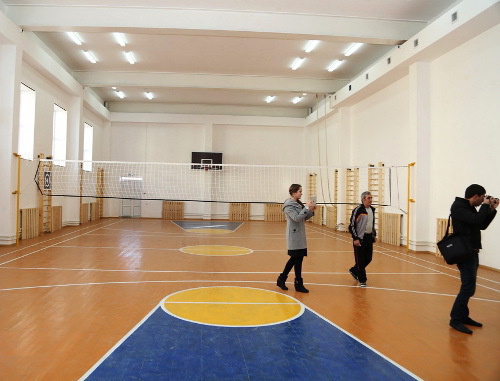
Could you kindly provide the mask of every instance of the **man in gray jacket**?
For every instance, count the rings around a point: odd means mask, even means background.
[[[366,275],[366,268],[372,259],[373,251],[373,243],[376,242],[375,217],[375,208],[371,206],[373,198],[370,192],[366,191],[361,194],[361,199],[362,203],[353,210],[350,218],[349,231],[352,235],[355,261],[355,265],[349,269],[350,274],[359,282],[360,287],[366,287],[367,276]]]

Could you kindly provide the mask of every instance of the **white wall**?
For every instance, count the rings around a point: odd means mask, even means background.
[[[500,25],[489,30],[436,60],[432,64],[432,143],[431,150],[432,160],[431,187],[433,194],[429,207],[436,217],[447,218],[450,204],[455,196],[462,197],[466,187],[474,182],[484,186],[488,193],[498,196],[500,192],[500,176],[498,170],[500,163],[499,145],[500,141],[500,77],[499,73],[500,53]],[[483,250],[480,256],[480,263],[491,267],[500,268],[500,256],[498,250],[500,246],[500,217],[497,217],[483,235]]]
[[[369,163],[383,162],[389,166],[405,165],[416,161],[416,168],[426,160],[430,161],[429,170],[420,170],[418,179],[413,169],[413,180],[417,182],[412,189],[412,196],[418,195],[415,203],[411,205],[412,218],[411,243],[417,247],[433,251],[436,238],[436,218],[446,218],[455,196],[463,197],[464,189],[472,183],[480,183],[493,195],[500,195],[500,177],[497,173],[500,166],[500,156],[498,152],[500,125],[500,77],[497,72],[500,59],[500,25],[485,32],[426,65],[417,68],[402,78],[352,106],[333,111],[326,119],[308,127],[309,142],[329,140],[327,145],[319,144],[309,158],[336,166],[365,166]],[[483,251],[480,258],[481,264],[500,269],[500,256],[495,248],[500,247],[500,234],[496,234],[500,223],[500,216],[483,235]],[[402,202],[400,206],[406,211],[406,167],[399,170],[401,177],[397,192]],[[430,109],[417,110],[414,103],[422,94],[430,96],[430,100],[419,105]],[[403,218],[402,236],[406,237],[406,218]],[[349,144],[347,148],[345,135],[349,134]],[[425,140],[428,129],[430,138]],[[326,161],[326,149],[329,156]]]

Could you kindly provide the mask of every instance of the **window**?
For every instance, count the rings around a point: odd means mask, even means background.
[[[52,154],[55,165],[65,166],[66,154],[66,147],[67,125],[67,111],[55,104],[54,103],[53,122],[53,139]]]
[[[92,171],[92,162],[93,140],[93,127],[87,123],[84,123],[84,127],[83,148],[83,170],[88,171]]]
[[[20,90],[20,105],[19,126],[18,149],[18,154],[25,159],[33,160],[34,142],[35,109],[35,105],[36,91],[21,83]]]

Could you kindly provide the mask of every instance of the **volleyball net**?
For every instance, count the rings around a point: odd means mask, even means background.
[[[288,187],[295,182],[303,186],[304,202],[314,195],[318,204],[356,204],[360,202],[360,193],[367,190],[374,194],[374,202],[379,205],[399,207],[405,201],[406,166],[375,166],[340,168],[321,166],[295,166],[212,164],[135,162],[94,161],[88,162],[73,160],[59,161],[55,162],[48,159],[40,159],[34,180],[43,196],[81,197],[150,200],[234,203],[282,203],[288,196]]]

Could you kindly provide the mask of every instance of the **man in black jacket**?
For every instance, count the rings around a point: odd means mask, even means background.
[[[480,185],[476,184],[472,184],[465,190],[465,198],[457,197],[451,207],[451,215],[453,226],[453,233],[466,236],[470,241],[474,250],[474,254],[468,259],[457,264],[460,273],[461,283],[461,287],[453,306],[450,315],[450,326],[460,332],[472,335],[472,331],[464,325],[482,327],[481,323],[475,321],[469,317],[468,300],[474,295],[476,287],[477,270],[479,265],[478,253],[481,248],[481,230],[485,230],[489,225],[496,215],[499,200],[490,196],[486,196],[486,190]]]

